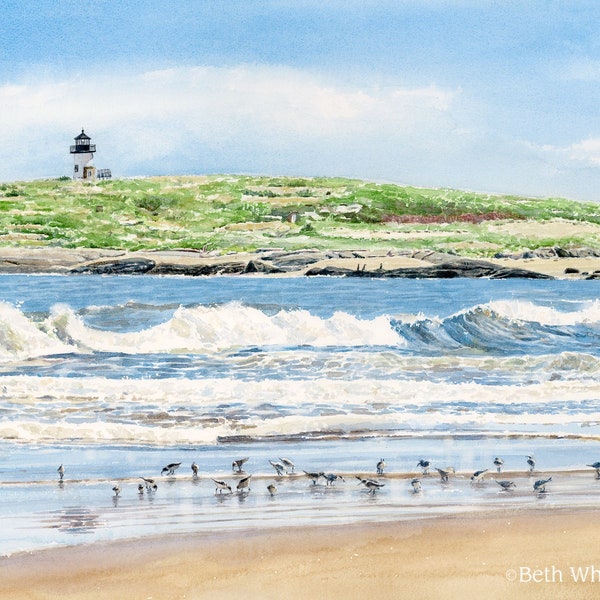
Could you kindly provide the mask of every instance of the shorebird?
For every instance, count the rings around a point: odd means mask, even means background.
[[[284,464],[270,460],[269,461],[269,462],[273,467],[276,471],[278,476],[282,476],[285,469],[285,468]]]
[[[316,485],[318,480],[320,477],[324,477],[324,472],[309,472],[303,471],[308,478],[312,479],[313,483],[313,485]]]
[[[355,475],[356,479],[358,479],[358,485],[362,484],[366,486],[367,482],[374,482],[375,480],[367,478],[363,478],[357,475]]]
[[[385,484],[372,480],[367,480],[361,481],[369,491],[369,493],[374,493],[379,489],[385,486]]]
[[[536,492],[540,494],[542,494],[546,492],[546,485],[552,480],[552,476],[547,479],[543,480],[539,480],[534,483],[533,488],[534,492]]]
[[[424,475],[428,474],[429,469],[430,465],[430,461],[422,459],[417,463],[417,466],[422,468],[423,469],[423,473]]]
[[[243,458],[234,460],[232,463],[232,470],[240,473],[244,472],[242,468],[245,462],[249,461],[249,457],[245,457]]]
[[[422,488],[420,479],[416,478],[415,478],[411,480],[411,484],[413,488],[413,493],[418,493],[420,492]]]
[[[192,461],[191,468],[193,475],[194,478],[198,477],[199,468],[197,464],[194,461],[193,463]]]
[[[223,490],[228,490],[232,494],[232,490],[231,486],[224,481],[220,481],[218,480],[212,479],[216,486],[215,490],[215,494],[218,490],[220,494],[221,492],[222,494]]]
[[[58,467],[57,471],[59,474],[60,481],[62,481],[64,477],[65,470],[63,464],[62,464]]]
[[[470,479],[474,482],[478,483],[483,481],[484,480],[484,476],[488,471],[488,469],[482,469],[484,470],[479,470],[473,473],[473,474]]]
[[[143,495],[144,491],[144,485],[140,483],[137,488],[138,490],[138,494]]]
[[[112,491],[115,493],[115,497],[117,497],[120,495],[121,491],[121,489],[119,485],[118,484],[112,487]]]
[[[277,491],[277,489],[275,485],[273,484],[271,484],[267,486],[267,489],[272,497],[274,496]]]
[[[529,466],[529,471],[532,472],[535,468],[535,460],[532,456],[528,456],[527,459],[527,463]]]
[[[326,480],[326,485],[333,485],[333,483],[338,479],[342,479],[340,480],[345,481],[344,478],[340,475],[332,473],[328,473],[323,475],[323,476]]]
[[[294,463],[290,460],[286,458],[280,457],[278,458],[285,467],[287,473],[294,473]]]
[[[243,492],[246,487],[248,492],[250,491],[249,483],[252,476],[253,475],[249,475],[239,480],[237,487],[238,492]]]
[[[600,462],[594,462],[596,463],[585,465],[594,468],[596,471],[596,479],[600,479]]]
[[[157,490],[157,486],[154,479],[142,477],[140,477],[144,482],[145,488],[148,492]]]
[[[449,470],[445,470],[435,467],[438,472],[440,476],[442,482],[447,483],[449,480],[449,475],[450,471]]]
[[[509,488],[516,487],[516,485],[513,481],[509,480],[495,480],[497,484],[501,486],[503,490],[507,491],[511,489]]]
[[[493,462],[497,469],[497,472],[500,473],[504,464],[504,460],[502,458],[496,457]]]
[[[377,474],[381,475],[382,474],[384,473],[385,463],[385,461],[382,457],[377,464],[376,466]]]
[[[180,467],[181,463],[181,462],[177,463],[171,463],[164,467],[161,472],[161,475],[167,474],[170,475],[174,475],[175,471]]]

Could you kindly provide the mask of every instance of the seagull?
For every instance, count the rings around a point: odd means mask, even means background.
[[[423,473],[424,475],[428,474],[429,469],[430,465],[430,461],[422,459],[417,463],[417,466],[421,467],[423,469]]]
[[[377,474],[381,475],[382,474],[384,473],[385,463],[384,459],[382,457],[379,462],[378,462],[376,466]]]
[[[317,482],[320,477],[324,477],[324,472],[308,472],[304,471],[305,475],[309,478],[313,480],[313,485],[316,485]]]
[[[197,464],[194,461],[193,463],[192,461],[191,468],[193,475],[194,478],[198,477],[199,468]]]
[[[487,473],[489,469],[485,469],[477,471],[470,477],[471,481],[476,482],[482,482],[484,478],[485,473]]]
[[[275,485],[273,484],[271,484],[267,486],[267,489],[272,497],[274,496],[277,491],[277,489]]]
[[[62,464],[58,467],[57,472],[59,473],[59,477],[61,481],[63,480],[65,471],[63,464]]]
[[[326,479],[326,485],[333,485],[333,484],[338,478],[342,480],[343,481],[345,481],[343,477],[340,475],[332,473],[329,473],[322,476]]]
[[[530,468],[530,472],[534,472],[533,471],[535,467],[535,460],[532,456],[528,456],[527,459],[527,464],[528,464]]]
[[[600,462],[594,462],[596,463],[585,465],[594,468],[596,471],[596,478],[599,479],[600,479]]]
[[[241,473],[243,472],[242,465],[243,467],[244,463],[248,461],[249,457],[244,457],[246,458],[237,459],[232,462],[232,470]]]
[[[155,491],[157,490],[157,486],[154,479],[141,477],[145,484],[146,491],[150,492],[151,491]]]
[[[216,485],[215,494],[218,490],[221,494],[225,489],[229,491],[229,493],[233,493],[232,492],[231,486],[224,481],[220,481],[218,480],[212,479]]]
[[[269,462],[273,467],[276,471],[278,476],[282,476],[285,469],[285,467],[282,463],[276,462],[269,460]]]
[[[117,497],[120,495],[121,489],[119,485],[117,483],[116,485],[112,487],[112,491],[115,493],[115,497]]]
[[[495,480],[497,484],[501,486],[503,490],[508,491],[512,487],[516,487],[516,485],[513,481],[509,480]]]
[[[413,493],[418,493],[420,492],[422,488],[420,479],[416,478],[415,478],[411,480],[411,484],[413,488]]]
[[[546,492],[546,487],[547,483],[551,481],[553,477],[549,477],[548,479],[543,480],[539,480],[535,482],[533,488],[534,492],[536,492],[542,494]]]
[[[161,475],[167,474],[170,475],[174,475],[175,471],[178,469],[181,464],[181,462],[177,463],[171,463],[164,467],[161,472]]]
[[[291,473],[289,472],[294,473],[294,463],[290,460],[286,458],[280,457],[278,458],[285,467],[288,474]]]
[[[500,473],[504,464],[504,460],[502,458],[496,457],[493,462],[497,469],[497,472]]]
[[[247,488],[249,493],[250,489],[249,484],[251,476],[253,475],[249,475],[239,480],[237,487],[238,492],[243,492],[244,489]]]

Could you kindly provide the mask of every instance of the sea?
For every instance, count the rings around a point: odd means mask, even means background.
[[[203,277],[1,275],[0,284],[0,557],[61,546],[179,534],[206,536],[225,532],[426,518],[493,510],[557,510],[576,506],[593,509],[600,503],[600,480],[593,464],[600,460],[600,282],[579,280],[417,280],[322,277],[275,278],[258,275]],[[278,473],[274,466],[284,458],[294,463]],[[306,472],[339,476],[313,479]],[[534,482],[548,480],[544,489],[534,490]],[[179,465],[172,475],[163,469],[171,463]],[[496,482],[509,480],[515,484],[506,490]],[[238,490],[238,483],[249,475],[248,486]],[[239,473],[233,462],[246,458]],[[418,478],[422,489],[415,491],[411,481]],[[436,469],[449,472],[444,482]]]

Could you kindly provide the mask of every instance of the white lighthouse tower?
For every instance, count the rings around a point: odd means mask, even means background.
[[[90,143],[91,139],[82,129],[81,134],[74,138],[75,144],[70,146],[70,152],[73,156],[74,160],[73,180],[93,181],[96,176],[96,169],[91,163],[96,148],[95,144]]]

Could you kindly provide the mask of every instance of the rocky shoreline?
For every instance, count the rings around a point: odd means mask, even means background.
[[[161,275],[198,276],[262,274],[277,276],[323,276],[389,278],[485,278],[496,279],[519,278],[533,279],[580,278],[593,279],[600,278],[600,256],[594,251],[583,248],[576,251],[553,248],[518,254],[500,253],[494,259],[484,260],[462,257],[453,253],[442,253],[429,250],[390,250],[386,252],[364,250],[324,251],[311,249],[294,251],[266,249],[250,253],[221,254],[190,250],[150,251],[133,252],[113,250],[49,248],[10,248],[0,248],[0,273],[41,274]]]

